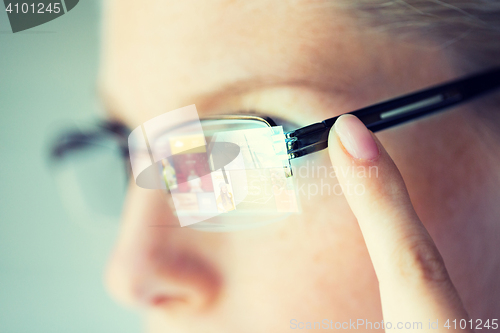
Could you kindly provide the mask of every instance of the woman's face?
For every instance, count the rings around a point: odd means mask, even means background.
[[[112,115],[133,128],[159,114],[195,103],[200,116],[248,110],[282,118],[301,126],[456,77],[441,50],[423,42],[405,43],[362,26],[346,13],[318,1],[218,1],[136,2],[122,0],[109,2],[106,18],[101,86]],[[334,322],[364,319],[373,322],[382,320],[377,281],[359,228],[343,196],[327,192],[338,182],[329,172],[319,176],[311,172],[320,165],[330,166],[325,151],[302,158],[295,166],[310,170],[299,175],[301,213],[264,227],[231,233],[209,233],[178,227],[178,221],[165,198],[155,191],[142,189],[131,183],[124,208],[122,229],[111,259],[107,276],[111,292],[122,302],[144,307],[150,332],[285,332],[291,329],[291,319],[300,322],[330,320]],[[454,110],[443,114],[385,131],[378,136],[402,172],[416,210],[436,242],[447,264],[450,274],[473,318],[481,316],[494,306],[477,303],[496,280],[486,273],[487,265],[478,264],[480,258],[492,255],[496,243],[492,237],[499,230],[490,220],[497,197],[491,196],[497,181],[490,178],[490,164],[485,157],[485,149],[467,124],[470,120],[465,110]]]

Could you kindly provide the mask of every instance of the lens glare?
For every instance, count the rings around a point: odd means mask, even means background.
[[[162,160],[159,173],[173,201],[176,213],[180,220],[194,228],[215,231],[239,229],[271,222],[299,211],[293,178],[289,177],[289,162],[284,141],[283,131],[281,127],[269,127],[265,122],[252,120],[224,120],[205,120],[201,121],[206,145],[197,145],[204,140],[189,132],[189,125],[158,137],[152,144],[170,148],[170,157]],[[177,152],[178,146],[185,149]]]

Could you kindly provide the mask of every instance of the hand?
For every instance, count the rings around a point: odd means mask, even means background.
[[[336,170],[345,170],[353,167],[378,168],[378,177],[357,177],[357,172],[338,172],[337,176],[343,188],[359,189],[356,191],[344,191],[347,200],[358,221],[378,279],[382,305],[384,323],[391,322],[393,330],[398,322],[422,322],[422,328],[414,331],[450,332],[450,329],[444,327],[446,320],[469,319],[457,292],[450,279],[443,260],[432,239],[414,210],[402,177],[398,169],[377,138],[353,115],[342,115],[336,122],[329,134],[328,148],[331,160]],[[429,321],[434,322],[438,321],[438,329],[429,329]],[[473,332],[469,328],[460,332]]]

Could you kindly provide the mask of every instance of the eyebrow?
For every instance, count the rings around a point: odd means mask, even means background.
[[[346,87],[353,86],[344,78],[340,77],[333,82],[330,80],[310,79],[287,77],[283,77],[275,75],[266,75],[264,76],[255,76],[248,78],[239,79],[223,84],[211,91],[198,94],[194,93],[190,101],[183,104],[195,104],[199,110],[209,110],[213,109],[212,105],[228,96],[238,96],[253,91],[274,87],[306,87],[311,90],[321,92],[326,92],[330,94],[343,95],[354,93]],[[114,122],[125,123],[127,122],[121,114],[113,96],[105,86],[97,86],[97,94],[104,105],[107,116]],[[240,112],[253,111],[255,110],[232,110],[233,113]],[[285,124],[285,119],[281,118]],[[291,122],[287,121],[286,122],[291,124]]]
[[[227,84],[217,91],[223,90],[224,92],[241,93],[251,90],[273,86],[306,86],[331,87],[332,85],[325,84],[326,82],[319,80],[310,80],[302,78],[298,79],[290,78],[281,78],[269,76],[264,76],[262,77],[258,76],[253,78],[234,81]]]
[[[218,100],[229,95],[237,96],[252,91],[274,87],[306,87],[312,90],[322,92],[334,93],[338,95],[352,93],[352,91],[348,89],[349,85],[346,81],[340,78],[334,82],[323,80],[315,80],[300,78],[290,78],[267,75],[268,76],[258,76],[250,78],[237,80],[227,83],[210,92],[200,94],[193,99],[197,100],[199,105],[211,105],[213,100]]]

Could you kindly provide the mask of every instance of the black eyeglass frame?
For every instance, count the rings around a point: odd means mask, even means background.
[[[371,131],[375,132],[414,120],[434,113],[443,111],[453,106],[463,103],[500,87],[500,68],[495,68],[485,72],[456,80],[402,96],[347,113],[357,116]],[[327,148],[328,142],[328,133],[340,115],[313,124],[290,131],[284,132],[289,160],[304,156]],[[122,124],[114,122],[102,122],[97,130],[89,133],[77,132],[66,133],[55,142],[51,150],[51,157],[56,160],[63,158],[67,151],[77,149],[84,146],[86,142],[96,141],[107,133],[121,137],[121,150],[123,157],[128,157],[127,137],[130,133],[129,129]],[[271,117],[246,114],[206,116],[200,120],[235,119],[260,121],[270,127],[279,125]]]
[[[455,80],[423,90],[415,92],[347,113],[357,116],[372,132],[375,132],[401,124],[438,112],[444,111],[450,107],[470,100],[500,87],[500,67],[485,72],[464,78]],[[289,158],[294,159],[327,148],[328,142],[328,133],[340,115],[285,133]]]

